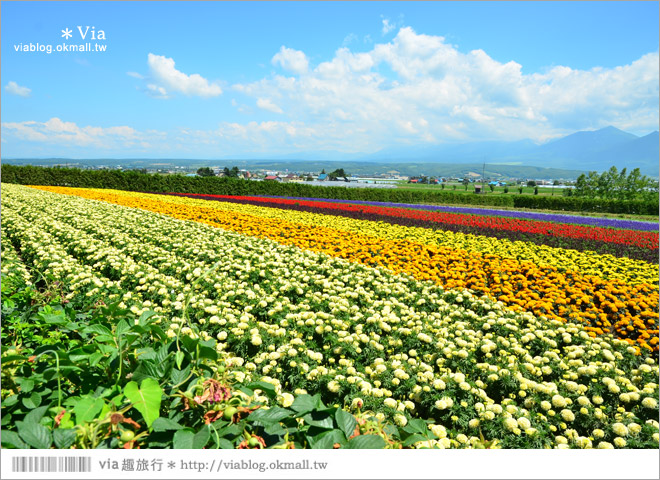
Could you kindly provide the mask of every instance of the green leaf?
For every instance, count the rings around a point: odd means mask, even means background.
[[[426,422],[420,419],[411,419],[408,423],[404,429],[404,431],[411,433],[418,433],[423,434],[428,431],[428,426]]]
[[[129,382],[124,389],[124,393],[129,400],[133,405],[142,415],[148,427],[151,427],[152,424],[159,415],[162,394],[162,390],[157,381],[151,378],[147,378],[143,380],[140,388],[138,388],[138,384],[134,381]]]
[[[20,437],[17,432],[13,431],[9,431],[4,428],[0,437],[0,441],[3,448],[9,448],[28,449],[29,445],[23,441]]]
[[[346,438],[350,437],[353,433],[357,424],[357,421],[353,415],[349,413],[342,409],[337,409],[335,415],[335,419],[341,431],[345,434]]]
[[[89,356],[89,365],[91,366],[95,366],[104,356],[101,352],[96,352]]]
[[[39,315],[44,323],[48,324],[59,325],[65,325],[68,321],[63,311],[59,311],[54,314],[50,314],[40,313]]]
[[[77,430],[73,428],[68,429],[58,428],[53,431],[53,436],[54,442],[56,447],[60,449],[66,449],[70,447],[74,442],[76,438],[77,434]]]
[[[234,449],[234,445],[228,440],[224,438],[220,438],[219,441],[218,446],[216,446],[220,449]]]
[[[37,449],[49,449],[52,443],[52,436],[49,430],[43,425],[36,423],[26,422],[16,422],[19,436],[30,446]]]
[[[213,348],[205,346],[200,345],[199,350],[199,357],[202,358],[208,359],[212,361],[216,361],[218,358],[217,351]]]
[[[351,449],[381,449],[385,448],[386,444],[383,438],[377,435],[360,435],[353,438],[347,443],[346,448]]]
[[[265,395],[273,399],[277,394],[275,387],[273,384],[263,381],[256,381],[258,382],[253,382],[247,385],[247,389],[248,388],[254,391],[258,389],[262,390]]]
[[[149,310],[142,313],[138,320],[138,322],[141,326],[145,326],[155,320],[155,319],[150,318],[157,314],[154,310]]]
[[[332,429],[334,425],[333,417],[330,413],[326,411],[322,412],[316,411],[312,411],[302,417],[305,423],[309,425],[325,429]]]
[[[33,392],[29,397],[21,399],[24,406],[30,410],[37,408],[41,403],[41,397],[37,392]]]
[[[124,318],[117,323],[116,328],[116,333],[117,337],[118,337],[130,330],[130,325]]]
[[[273,424],[269,424],[268,426],[264,427],[264,432],[268,435],[279,436],[283,436],[287,431],[280,423],[277,423]]]
[[[101,411],[104,405],[104,399],[96,397],[88,396],[83,397],[74,405],[73,410],[76,416],[76,424],[80,425],[84,423],[93,421]]]
[[[2,358],[2,363],[3,365],[16,361],[22,360],[26,360],[28,357],[24,355],[8,355],[3,357]]]
[[[108,347],[109,347],[113,350],[116,350],[116,347],[114,346],[115,338],[114,336],[108,335],[97,335],[93,340],[99,344],[109,344]]]
[[[181,368],[181,366],[185,356],[184,352],[179,350],[179,351],[176,352],[175,357],[176,364],[178,369],[180,370]]]
[[[338,430],[331,430],[313,437],[308,435],[307,437],[309,444],[312,449],[333,449],[335,444],[338,443],[341,447],[345,446],[347,442],[346,437],[342,431]]]
[[[13,406],[18,402],[19,396],[17,395],[12,395],[8,397],[2,402],[2,407],[8,407]]]
[[[283,419],[293,415],[293,411],[279,407],[274,407],[269,409],[259,409],[250,414],[250,421],[257,422],[263,426],[277,424]]]
[[[173,438],[173,449],[201,449],[206,446],[210,438],[210,430],[208,425],[204,425],[196,434],[193,429],[189,428],[176,431]]]
[[[23,393],[29,393],[33,389],[35,385],[35,381],[33,380],[19,377],[14,381],[20,386],[22,394]]]
[[[183,426],[176,422],[168,418],[162,417],[158,417],[153,423],[152,427],[155,432],[162,432],[170,430],[180,430],[184,428]]]
[[[183,370],[172,369],[171,373],[170,378],[172,385],[181,385],[186,379],[190,373],[190,365]]]
[[[304,394],[297,397],[296,398],[290,408],[297,412],[301,415],[305,413],[309,412],[315,409],[321,408],[322,404],[320,400],[320,395],[311,396],[307,394]]]
[[[139,382],[147,378],[158,379],[162,378],[164,373],[162,364],[158,364],[153,361],[145,360],[140,363],[133,373],[132,379]]]
[[[38,424],[41,420],[49,408],[49,405],[45,405],[31,411],[24,417],[23,422],[26,423],[31,423]]]
[[[97,324],[93,324],[83,328],[81,332],[84,333],[92,333],[100,335],[107,335],[112,336],[112,332],[106,327],[102,325]]]
[[[428,438],[420,434],[416,433],[415,433],[406,438],[403,442],[402,445],[406,447],[410,446],[415,443],[417,442],[424,441],[428,440]]]

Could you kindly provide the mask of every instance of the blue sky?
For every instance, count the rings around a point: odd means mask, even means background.
[[[144,158],[208,158],[280,155],[301,152],[336,152],[359,155],[390,147],[484,140],[518,140],[526,137],[541,142],[580,130],[589,130],[611,125],[641,136],[658,129],[658,2],[3,2],[1,19],[2,153],[5,157]],[[106,51],[48,52],[22,50],[88,44]],[[67,27],[73,37],[62,38]]]

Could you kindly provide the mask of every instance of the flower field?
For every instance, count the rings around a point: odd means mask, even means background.
[[[414,211],[397,208],[244,197],[206,199],[106,190],[2,185],[2,277],[24,285],[56,284],[63,303],[76,311],[100,310],[112,304],[140,319],[151,313],[164,338],[174,343],[196,341],[213,350],[211,372],[229,370],[234,383],[271,385],[275,394],[270,399],[253,387],[254,398],[271,408],[253,412],[247,408],[223,419],[261,419],[262,444],[268,447],[288,441],[279,424],[263,412],[291,412],[312,394],[326,405],[339,405],[356,415],[358,423],[326,438],[325,449],[344,445],[354,435],[370,437],[365,418],[377,423],[383,446],[543,448],[658,448],[658,235],[654,232],[480,216]],[[591,249],[560,248],[559,243],[539,241],[541,237],[619,245],[618,256]],[[218,403],[232,395],[207,380],[205,395],[182,401],[193,410],[214,397]],[[116,365],[135,380],[150,376],[121,355]],[[517,229],[536,238],[529,242],[487,232],[511,232]],[[151,429],[160,412],[136,407]],[[206,429],[216,424],[213,410],[208,408]],[[337,410],[333,421],[346,427],[345,415]],[[155,446],[154,433],[144,432],[142,439]],[[655,262],[638,252],[655,252]],[[171,412],[168,421],[184,421]],[[470,228],[462,232],[446,225]],[[101,328],[89,335],[103,336]]]

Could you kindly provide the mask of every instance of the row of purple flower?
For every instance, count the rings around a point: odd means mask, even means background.
[[[478,208],[427,205],[419,204],[407,204],[371,201],[327,199],[323,198],[293,197],[273,196],[261,195],[262,197],[290,199],[295,200],[324,201],[338,203],[361,204],[388,207],[410,208],[455,213],[516,218],[536,220],[583,225],[643,231],[659,231],[659,223],[608,218],[586,217],[574,215],[552,214],[547,213]]]

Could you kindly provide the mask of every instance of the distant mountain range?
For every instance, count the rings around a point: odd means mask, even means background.
[[[659,135],[657,131],[642,137],[637,136],[610,126],[596,131],[582,131],[539,145],[529,140],[510,142],[475,142],[460,144],[446,144],[429,147],[385,149],[359,159],[369,161],[426,162],[451,163],[461,164],[465,163],[510,164],[585,171],[604,171],[615,165],[619,170],[626,167],[629,171],[638,167],[643,174],[657,177],[659,173]]]
[[[7,163],[18,164],[88,166],[113,166],[120,165],[124,168],[159,168],[215,166],[235,166],[251,169],[269,169],[281,171],[316,172],[341,168],[352,174],[373,174],[397,172],[403,175],[458,176],[481,174],[485,166],[486,176],[497,177],[548,179],[574,179],[582,173],[594,170],[601,172],[615,165],[619,170],[639,168],[642,173],[657,178],[659,174],[659,131],[640,137],[610,126],[594,131],[582,131],[539,145],[528,139],[513,142],[493,141],[417,146],[400,146],[381,150],[371,154],[352,154],[336,151],[298,152],[287,155],[250,154],[226,156],[215,159],[78,159],[1,159]]]

